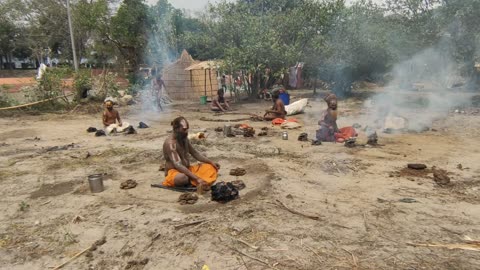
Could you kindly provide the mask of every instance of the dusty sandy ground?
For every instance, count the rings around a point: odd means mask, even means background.
[[[212,115],[205,106],[179,103],[169,108],[169,113],[139,113],[136,106],[120,109],[125,120],[136,125],[141,120],[152,128],[138,130],[138,134],[103,137],[95,137],[84,130],[91,126],[100,127],[100,115],[75,113],[59,115],[19,116],[0,118],[0,182],[2,187],[0,210],[0,269],[48,269],[62,263],[103,237],[107,242],[71,261],[64,269],[200,269],[207,264],[212,270],[247,269],[480,269],[479,251],[454,250],[438,247],[414,247],[408,243],[464,243],[464,236],[480,240],[480,179],[479,175],[480,147],[477,134],[480,130],[479,116],[467,114],[450,114],[434,123],[431,130],[422,133],[392,134],[379,134],[380,147],[346,148],[342,144],[326,143],[318,147],[296,140],[301,131],[314,135],[318,115],[325,107],[324,102],[311,99],[307,113],[296,116],[306,127],[289,132],[289,141],[281,140],[281,129],[266,122],[234,122],[251,124],[259,132],[261,127],[269,127],[268,136],[249,138],[226,138],[213,130],[226,122],[200,121],[201,117],[226,120],[246,117],[243,115]],[[212,202],[207,192],[195,205],[180,205],[177,201],[180,193],[150,187],[150,184],[163,182],[163,173],[158,170],[162,159],[161,146],[170,129],[170,121],[180,114],[190,119],[191,132],[207,129],[208,139],[195,146],[221,165],[219,180],[228,181],[242,179],[248,187],[240,192],[240,199],[224,204]],[[447,170],[452,180],[451,186],[441,187],[433,181],[432,173],[412,175],[402,170],[411,162],[423,163]],[[361,100],[340,100],[340,110],[350,109],[341,115],[340,126],[353,124],[361,114]],[[106,172],[104,192],[93,194],[88,190],[87,175]],[[234,104],[235,112],[246,111],[260,113],[271,103]],[[138,187],[128,190],[119,189],[120,183],[128,179],[137,180]],[[237,167],[246,168],[247,174],[240,177],[229,176],[229,170]],[[48,147],[72,144],[73,148],[57,151],[47,151]],[[289,212],[281,204],[306,215],[312,218]],[[417,202],[407,203],[398,200],[411,197]],[[204,221],[198,225],[180,226],[196,221]],[[360,144],[365,137],[360,130]]]

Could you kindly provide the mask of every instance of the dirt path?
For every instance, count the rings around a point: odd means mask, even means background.
[[[26,116],[0,119],[0,177],[2,185],[0,211],[0,258],[3,269],[44,269],[60,264],[105,235],[106,243],[69,264],[64,269],[200,269],[205,264],[213,269],[480,269],[479,252],[431,247],[413,247],[407,243],[461,243],[464,236],[480,240],[480,184],[479,173],[480,147],[474,135],[480,130],[479,116],[452,114],[431,126],[436,130],[417,134],[379,134],[382,147],[347,148],[340,144],[326,143],[318,147],[295,140],[301,132],[307,132],[311,138],[317,128],[315,119],[324,106],[323,102],[311,101],[307,113],[296,117],[307,126],[299,130],[289,131],[289,141],[281,140],[281,129],[262,122],[247,122],[258,131],[263,127],[269,128],[267,137],[227,138],[213,130],[224,123],[200,121],[201,116],[226,120],[240,117],[237,115],[213,116],[205,107],[178,105],[163,114],[143,114],[132,108],[122,109],[124,119],[136,125],[141,120],[152,126],[129,136],[95,137],[85,131],[89,126],[100,127],[99,116],[81,115],[54,115]],[[163,173],[157,170],[162,159],[161,146],[170,129],[170,120],[181,114],[189,118],[192,132],[207,129],[208,139],[194,146],[221,164],[219,180],[228,181],[240,179],[247,183],[239,199],[226,204],[212,202],[207,193],[194,205],[177,204],[178,193],[149,187],[163,180]],[[401,170],[410,162],[422,163],[448,170],[453,185],[441,187],[434,182],[432,174],[411,175]],[[356,99],[340,102],[341,108],[353,108],[340,119],[340,125],[350,125],[359,119],[360,104]],[[105,192],[90,194],[86,180],[88,174],[106,173]],[[271,103],[236,105],[237,110],[260,113]],[[133,178],[139,184],[135,189],[123,190],[119,188],[121,182]],[[246,168],[247,174],[240,177],[230,176],[228,172],[235,167]],[[73,144],[71,148],[61,151],[47,151],[48,147]],[[319,218],[314,219],[289,212],[282,204],[290,209]],[[175,227],[201,220],[196,226]],[[360,141],[366,137],[360,134]]]

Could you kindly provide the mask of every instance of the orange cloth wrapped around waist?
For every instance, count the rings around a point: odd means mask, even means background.
[[[334,134],[335,138],[337,142],[343,142],[348,139],[352,137],[357,137],[357,133],[353,127],[344,127],[339,129],[339,132]]]
[[[210,164],[202,163],[192,166],[190,166],[189,169],[193,174],[201,178],[202,179],[209,185],[213,184],[216,181],[217,177],[217,172],[215,168]],[[163,183],[161,183],[165,186],[175,187],[174,180],[175,176],[179,173],[180,173],[178,170],[174,169],[170,169],[167,174]],[[195,187],[196,185],[195,181],[191,180],[191,184]]]

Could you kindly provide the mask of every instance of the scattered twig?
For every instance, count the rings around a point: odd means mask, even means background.
[[[365,211],[363,214],[364,221],[364,225],[366,229],[367,232],[370,230],[368,225],[367,222],[367,217]]]
[[[243,263],[246,269],[249,270],[249,269],[245,261],[242,256],[239,256]]]
[[[150,243],[144,248],[144,251],[148,249],[153,245],[155,241],[159,239],[161,235],[161,233],[156,233],[151,239]]]
[[[134,208],[134,206],[130,206],[118,212],[124,212],[129,210],[133,208]]]
[[[353,264],[355,269],[358,268],[357,260],[354,254],[348,250],[344,248],[341,249],[343,250],[350,254],[352,257]]]
[[[341,228],[348,229],[352,229],[352,227],[350,227],[334,223],[327,223],[330,225],[335,226]]]
[[[51,200],[47,201],[39,205],[42,206],[46,205],[52,202],[51,201]]]
[[[53,270],[57,270],[62,268],[64,266],[71,262],[86,252],[90,250],[93,245],[83,250],[76,254],[71,258],[65,262],[60,265],[55,267]]]
[[[89,247],[79,252],[65,262],[53,268],[53,270],[57,270],[62,268],[74,260],[79,257],[86,252],[90,250],[95,250],[98,246],[102,245],[106,242],[106,238],[104,237],[100,238],[102,239],[96,241]]]
[[[205,218],[204,220],[200,220],[192,222],[181,224],[174,226],[174,229],[178,230],[179,229],[191,226],[197,225],[203,223],[207,221]]]
[[[319,261],[322,265],[324,261],[321,258],[321,257],[314,249],[307,245],[302,243],[302,246],[304,246],[308,249],[313,253],[315,254],[318,261]]]
[[[260,248],[260,247],[255,246],[243,240],[235,238],[231,238],[234,239],[236,241],[245,245],[252,249],[257,250],[261,249]]]
[[[408,243],[406,244],[412,246],[417,247],[441,247],[449,249],[458,249],[476,251],[480,251],[480,241],[467,241],[464,243],[442,244],[443,243]]]
[[[266,261],[260,259],[245,253],[235,248],[231,247],[230,247],[232,250],[242,255],[258,262],[263,264],[268,267],[272,269],[278,270],[278,269],[271,265]]]
[[[78,105],[77,105],[69,112],[70,114],[75,112],[78,107],[80,107],[79,103]]]
[[[301,213],[295,210],[288,207],[282,202],[280,200],[276,200],[280,205],[288,211],[294,214],[295,214],[311,219],[315,220],[319,220],[321,218],[319,217]]]

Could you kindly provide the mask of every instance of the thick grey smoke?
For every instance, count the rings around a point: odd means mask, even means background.
[[[394,128],[421,131],[431,127],[434,120],[444,116],[454,107],[467,103],[468,99],[459,92],[462,82],[457,63],[453,60],[449,37],[445,37],[435,46],[420,52],[409,59],[395,65],[391,73],[391,80],[384,92],[375,96],[364,104],[369,112],[367,124],[375,129]]]

